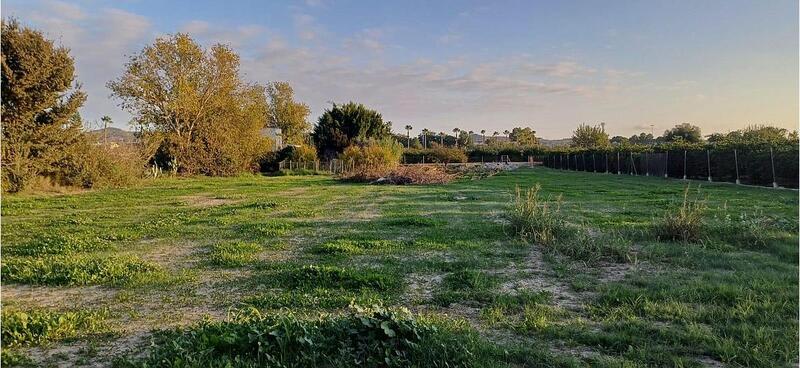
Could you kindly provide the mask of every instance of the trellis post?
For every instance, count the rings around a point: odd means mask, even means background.
[[[707,150],[707,162],[708,180],[710,182],[712,182],[711,170],[710,161],[710,150]]]
[[[649,176],[649,159],[648,154],[649,153],[645,152],[645,162],[646,176]]]
[[[620,175],[621,175],[620,158],[620,153],[618,150],[617,155],[617,174]]]
[[[770,151],[771,165],[773,181],[773,188],[778,188],[778,186],[776,180],[775,168],[774,163],[773,149],[774,148],[770,147]]]
[[[593,171],[594,172],[596,173],[597,172],[596,168],[595,153],[592,154]]]
[[[686,171],[687,167],[687,150],[684,150],[684,157],[683,174],[683,179],[686,180],[687,178]]]
[[[735,164],[736,176],[736,184],[740,184],[739,174],[738,163],[738,154],[736,149],[734,149]]]

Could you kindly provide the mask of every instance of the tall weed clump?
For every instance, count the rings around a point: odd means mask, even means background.
[[[659,239],[686,242],[697,242],[701,240],[705,224],[704,216],[707,210],[706,199],[700,195],[699,186],[696,196],[690,196],[690,186],[687,186],[684,190],[682,201],[678,205],[668,209],[660,220],[655,222],[655,231]]]
[[[560,195],[554,199],[550,197],[544,198],[540,195],[541,186],[537,184],[524,192],[517,186],[514,199],[505,216],[509,222],[515,234],[526,240],[542,244],[549,245],[567,234],[567,223],[561,209],[562,199]]]
[[[347,147],[339,157],[349,168],[342,176],[346,179],[358,181],[369,181],[377,179],[386,175],[398,166],[403,152],[403,147],[396,141],[389,139],[384,139],[380,140],[371,140],[363,144],[357,144]]]

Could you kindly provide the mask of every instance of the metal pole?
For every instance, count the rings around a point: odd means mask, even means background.
[[[593,171],[594,172],[596,173],[597,172],[596,168],[595,153],[592,154]]]
[[[770,152],[771,164],[773,180],[773,188],[778,188],[778,187],[776,180],[775,169],[774,162],[773,149],[774,148],[770,147]]]
[[[739,174],[738,163],[738,156],[737,151],[735,148],[734,150],[735,163],[736,175],[736,184],[740,184]]]
[[[710,152],[711,151],[707,150],[707,155],[708,181],[711,182],[712,182],[711,170],[710,163]]]
[[[618,150],[617,155],[617,167],[618,171],[617,174],[619,175],[621,174],[620,161],[620,153]]]
[[[686,180],[687,178],[686,172],[687,158],[687,150],[684,150],[684,157],[683,174],[683,179]]]
[[[645,160],[646,176],[649,176],[649,159],[648,154],[649,153],[645,152]]]
[[[608,153],[606,153],[605,156],[605,171],[607,175],[609,173],[608,166]]]
[[[668,178],[668,162],[669,164],[668,154],[669,150],[665,151],[665,167],[664,178]]]

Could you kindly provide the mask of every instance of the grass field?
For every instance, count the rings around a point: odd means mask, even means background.
[[[98,366],[304,366],[316,363],[322,366],[380,365],[453,366],[751,366],[758,367],[797,366],[798,349],[798,192],[707,183],[699,188],[709,207],[700,243],[659,241],[651,228],[681,198],[686,182],[651,178],[557,171],[540,168],[507,172],[481,180],[464,180],[442,186],[376,186],[340,183],[326,176],[164,179],[144,187],[54,196],[5,196],[2,207],[3,363],[7,365]],[[503,216],[517,186],[529,188],[539,182],[544,196],[561,194],[568,222],[590,234],[568,244],[532,245],[513,235]],[[407,307],[410,314],[392,307]]]

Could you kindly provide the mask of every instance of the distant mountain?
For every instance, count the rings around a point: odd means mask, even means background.
[[[106,138],[108,142],[119,143],[132,143],[138,140],[133,132],[117,128],[111,127],[103,130],[103,128],[87,132],[86,133],[97,138],[98,142],[103,142]]]
[[[539,138],[539,143],[544,146],[547,147],[551,147],[549,148],[560,146],[568,146],[572,143],[571,138],[567,138],[559,139],[552,140]]]

